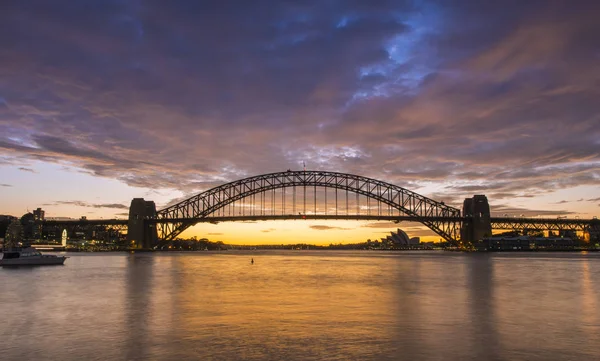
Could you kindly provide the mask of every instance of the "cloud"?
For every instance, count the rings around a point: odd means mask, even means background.
[[[8,184],[0,184],[1,187],[12,187],[12,185]]]
[[[594,15],[600,10],[600,4],[588,0],[561,6],[558,2],[519,2],[427,1],[338,2],[308,1],[304,2],[238,1],[226,6],[217,1],[187,2],[95,2],[90,7],[64,0],[51,2],[9,0],[0,15],[5,30],[0,35],[0,67],[3,81],[0,85],[0,164],[20,164],[33,160],[75,166],[94,176],[115,179],[135,187],[176,190],[187,196],[231,180],[274,171],[300,168],[303,160],[310,169],[325,169],[364,175],[407,187],[456,206],[473,193],[487,193],[506,203],[514,198],[533,198],[556,190],[597,185],[600,179],[599,74],[596,38],[588,34],[600,34],[600,25]]]
[[[372,228],[388,228],[392,229],[394,228],[398,228],[398,223],[390,222],[375,222],[373,223],[368,223],[361,226],[361,227]]]
[[[34,173],[36,173],[38,172],[33,169],[24,167],[19,167],[18,169],[22,171]]]
[[[506,215],[511,216],[520,216],[522,215],[527,217],[546,216],[555,216],[575,214],[577,213],[573,211],[563,210],[539,210],[531,209],[520,207],[516,207],[508,205],[501,204],[491,206],[492,216],[497,216],[501,217]]]
[[[266,233],[273,232],[271,231],[276,231],[276,229],[274,228],[268,228],[270,229],[261,230],[261,232]]]
[[[582,198],[575,200],[563,200],[556,202],[553,203],[555,204],[563,204],[575,202],[581,202],[585,200]]]
[[[92,207],[97,208],[104,208],[123,209],[129,209],[129,206],[121,204],[113,203],[111,204],[96,204],[92,205]]]
[[[315,230],[323,231],[321,230],[351,230],[351,228],[347,228],[331,226],[323,225],[312,225],[308,227]]]
[[[69,205],[81,207],[101,208],[118,209],[124,209],[128,210],[129,206],[121,204],[115,203],[93,204],[83,201],[56,201],[50,204],[44,204],[45,206],[54,205]]]
[[[224,234],[219,232],[216,232],[212,233],[207,233],[207,235],[222,235]]]

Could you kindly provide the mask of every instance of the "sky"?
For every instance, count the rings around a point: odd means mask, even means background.
[[[591,0],[553,1],[389,0],[247,1],[3,0],[0,4],[0,214],[20,215],[41,206],[49,217],[125,218],[132,197],[155,201],[158,209],[226,182],[264,173],[303,168],[351,173],[383,180],[460,208],[464,198],[486,193],[494,214],[591,218],[600,212],[600,2]],[[354,242],[382,237],[399,226],[384,222],[320,221],[199,224],[183,234],[236,243]],[[405,224],[408,235],[437,238],[417,224]]]

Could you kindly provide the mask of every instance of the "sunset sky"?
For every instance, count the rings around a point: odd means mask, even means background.
[[[125,218],[132,197],[155,201],[159,209],[220,184],[253,175],[302,168],[352,173],[386,181],[460,208],[464,198],[486,193],[494,214],[591,218],[600,212],[600,1],[513,1],[431,0],[246,1],[4,0],[0,3],[0,214],[20,215],[41,206],[49,217]],[[385,222],[313,221],[201,224],[182,234],[235,243],[337,243],[379,238],[399,226]],[[410,236],[432,236],[431,232],[412,223],[404,228]]]

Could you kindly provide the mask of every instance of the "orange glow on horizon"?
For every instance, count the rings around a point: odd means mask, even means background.
[[[373,227],[376,223],[370,222],[342,221],[285,220],[287,221],[233,222],[224,222],[217,224],[199,224],[190,228],[181,234],[179,238],[206,238],[212,241],[221,241],[227,244],[250,245],[309,244],[320,245],[359,243],[366,242],[369,238],[373,241],[386,237],[398,228],[404,229],[410,237],[420,236],[422,242],[438,242],[441,238],[420,224],[408,223],[390,224],[390,226]]]

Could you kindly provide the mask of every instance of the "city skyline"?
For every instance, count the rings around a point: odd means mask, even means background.
[[[7,1],[0,15],[6,31],[1,32],[0,65],[0,213],[21,216],[27,209],[44,208],[47,217],[125,218],[132,197],[155,201],[159,209],[220,184],[258,174],[302,168],[353,173],[386,181],[460,208],[463,198],[486,193],[494,214],[592,218],[600,213],[600,107],[597,103],[600,53],[594,36],[600,29],[596,17],[600,5],[587,1],[544,1],[474,4],[470,1],[342,2],[242,2],[220,3],[170,2],[75,2]],[[322,243],[355,242],[386,235],[398,225],[349,221],[272,221],[243,224],[200,225],[183,234],[231,242],[244,237],[253,241]],[[423,227],[409,224],[408,235],[439,239]]]

